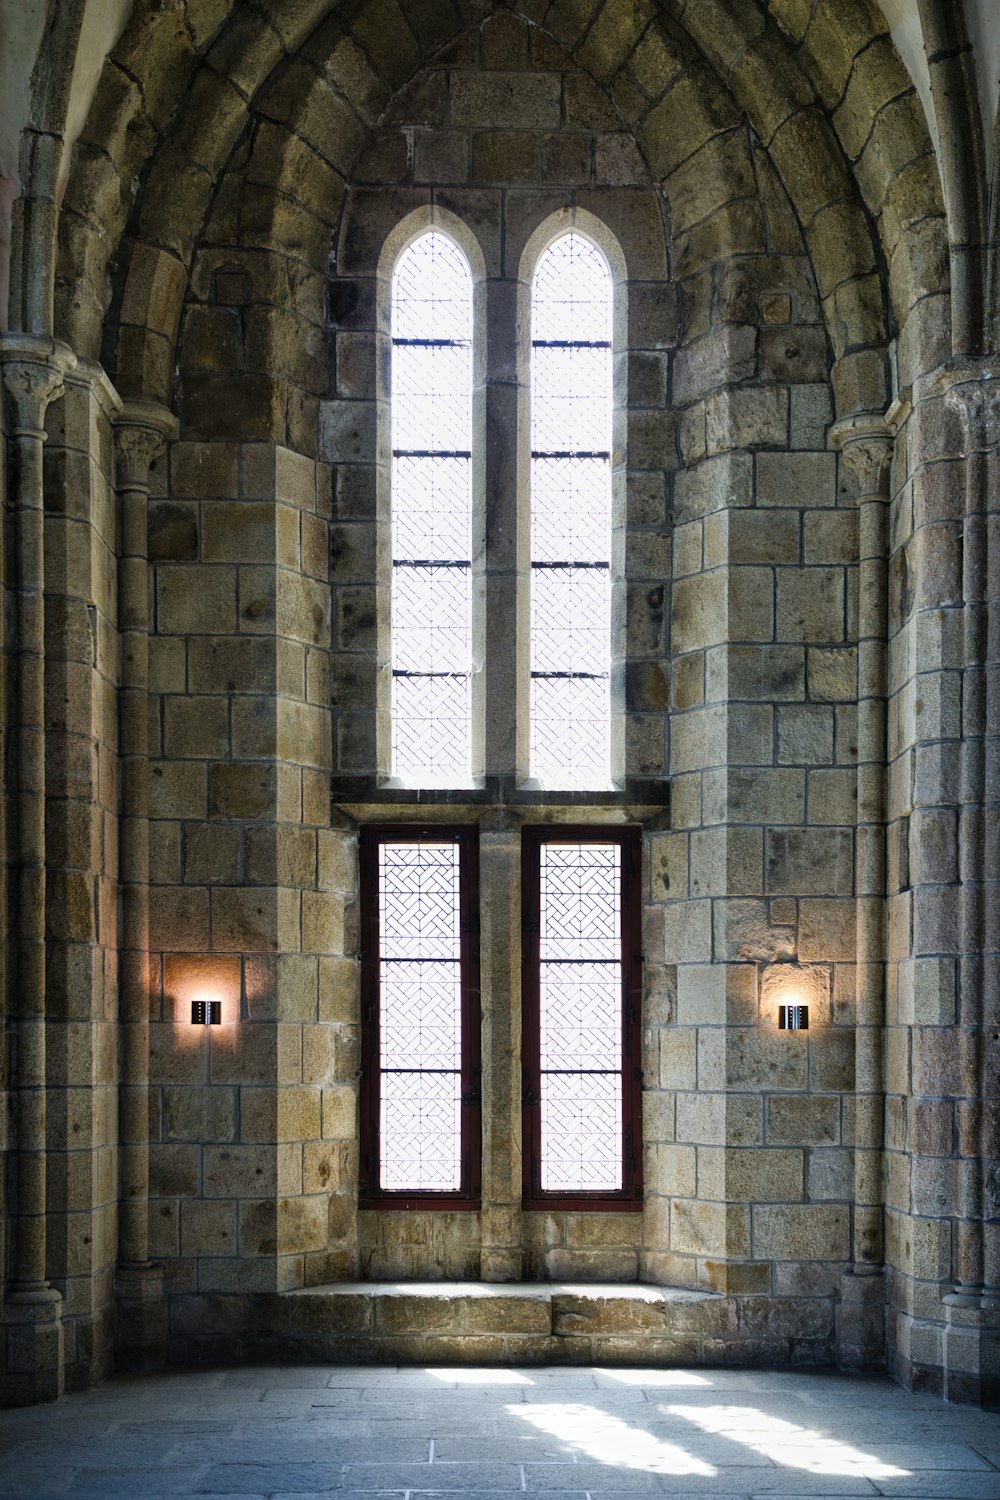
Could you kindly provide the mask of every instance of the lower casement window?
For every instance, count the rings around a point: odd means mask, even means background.
[[[640,886],[641,836],[637,828],[555,827],[526,828],[522,848],[522,931],[523,1196],[526,1209],[625,1209],[641,1207],[641,953]]]
[[[641,830],[587,826],[527,827],[522,838],[522,1052],[523,1202],[526,1209],[627,1210],[641,1208]],[[481,1146],[478,828],[376,824],[362,830],[360,840],[362,956],[361,1208],[475,1209],[480,1206]]]
[[[479,1208],[481,1159],[478,832],[475,828],[384,826],[363,829],[360,842],[362,925],[362,1067],[360,1193],[361,1207]]]

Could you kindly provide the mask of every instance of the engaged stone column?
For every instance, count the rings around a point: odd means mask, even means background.
[[[1000,1205],[1000,1122],[995,1087],[1000,1073],[1000,975],[996,949],[998,908],[1000,736],[989,681],[997,672],[998,539],[988,513],[1000,479],[1000,396],[996,361],[953,367],[946,401],[959,417],[965,491],[961,522],[962,710],[958,798],[959,949],[956,1050],[960,1049],[968,1094],[958,1105],[960,1167],[954,1229],[955,1289],[944,1298],[947,1322],[944,1341],[945,1393],[951,1399],[995,1406],[1000,1398]]]
[[[843,1280],[839,1336],[839,1362],[844,1368],[870,1369],[884,1362],[884,1211],[883,1158],[885,979],[884,924],[885,880],[888,507],[893,435],[883,416],[874,414],[849,418],[831,428],[830,439],[857,484],[859,519],[857,714],[857,817],[855,862],[856,960],[854,1189],[852,1267]]]
[[[177,431],[177,418],[156,403],[128,401],[116,421],[115,435],[121,520],[121,554],[119,564],[119,623],[122,651],[120,700],[121,828],[121,924],[119,986],[119,1011],[122,1029],[121,1065],[119,1255],[115,1284],[118,1318],[115,1355],[120,1368],[145,1368],[163,1359],[166,1331],[161,1268],[150,1265],[148,1221],[149,1173],[149,881],[148,710],[150,616],[147,547],[147,509],[150,465]]]
[[[17,864],[15,892],[15,969],[10,994],[14,1072],[12,1082],[16,1136],[16,1202],[13,1227],[13,1275],[4,1310],[7,1344],[4,1398],[17,1404],[57,1398],[63,1392],[64,1376],[61,1296],[46,1280],[45,792],[44,517],[42,456],[46,407],[63,393],[63,377],[76,363],[71,349],[48,338],[12,334],[0,343],[4,388],[13,422],[11,433],[15,538],[16,696],[16,832],[12,852]]]

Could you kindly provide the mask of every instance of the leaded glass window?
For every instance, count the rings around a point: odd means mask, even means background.
[[[525,1197],[530,1206],[557,1199],[608,1206],[640,1199],[638,1150],[641,1102],[639,953],[638,830],[568,829],[527,829],[524,847],[524,1127]]]
[[[393,277],[391,309],[392,583],[391,587],[392,775],[419,788],[467,786],[471,780],[472,496],[471,492],[473,287],[469,263],[454,241],[436,229],[422,234],[399,256]]]
[[[531,304],[531,462],[530,775],[549,789],[607,788],[611,779],[611,592],[612,280],[606,260],[593,243],[576,231],[558,237],[541,255],[533,278]]]
[[[361,844],[363,920],[364,994],[362,1144],[362,1197],[401,1204],[415,1195],[424,1206],[432,1198],[476,1200],[479,1193],[480,1126],[476,839],[474,831],[393,828],[365,830]]]

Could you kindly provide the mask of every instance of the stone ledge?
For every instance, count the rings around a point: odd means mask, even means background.
[[[699,1331],[721,1332],[726,1299],[719,1294],[638,1284],[418,1282],[331,1283],[280,1294],[293,1324],[368,1335],[373,1339],[445,1335],[461,1337],[528,1335],[559,1338],[599,1335],[688,1333],[695,1325]]]
[[[170,1362],[266,1361],[446,1365],[542,1364],[720,1365],[820,1366],[835,1363],[835,1306],[832,1298],[762,1298],[633,1283],[335,1282],[278,1293],[237,1294],[193,1293],[170,1298]]]

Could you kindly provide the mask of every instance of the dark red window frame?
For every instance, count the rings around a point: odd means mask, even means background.
[[[478,827],[448,825],[378,824],[361,829],[359,844],[362,956],[361,967],[361,1062],[359,1208],[478,1210],[480,1206],[482,1139],[481,1108],[481,1033],[480,1012]],[[461,1188],[455,1191],[383,1190],[379,1185],[380,1059],[379,1032],[379,845],[394,842],[453,843],[459,845],[461,1046]]]
[[[641,933],[641,829],[634,827],[609,828],[591,825],[527,827],[522,836],[522,1064],[523,1208],[530,1210],[638,1211],[642,1208]],[[617,843],[621,848],[622,1062],[622,1121],[623,1181],[621,1190],[573,1193],[542,1191],[540,1173],[541,1128],[540,1007],[540,846],[544,843],[580,843]]]

